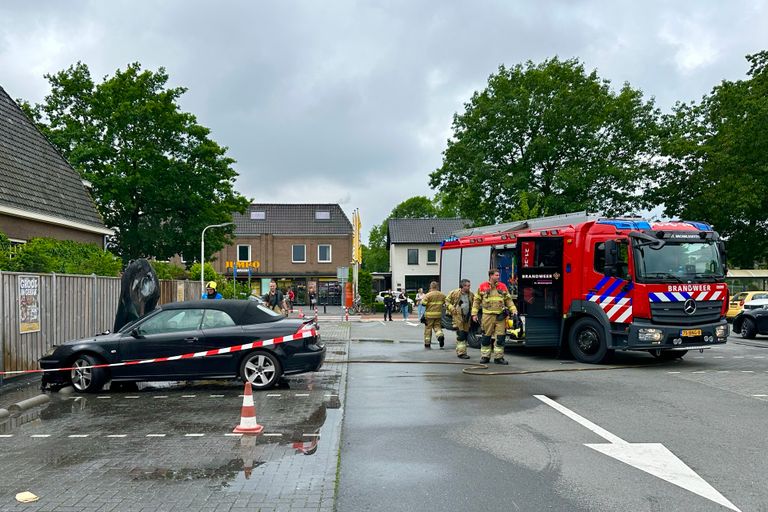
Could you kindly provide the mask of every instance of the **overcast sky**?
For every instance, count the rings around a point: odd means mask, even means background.
[[[2,0],[0,7],[0,83],[13,98],[41,101],[49,89],[42,75],[60,70],[81,59],[98,79],[136,60],[149,69],[165,66],[173,84],[189,88],[181,100],[182,108],[195,114],[237,161],[238,191],[257,202],[339,202],[350,217],[353,208],[360,208],[366,236],[371,225],[379,223],[397,203],[414,195],[432,195],[427,175],[440,166],[453,115],[499,66],[532,60],[537,62],[552,56],[576,57],[617,86],[626,81],[653,97],[665,111],[677,101],[698,99],[722,79],[741,79],[748,68],[743,56],[768,48],[768,2],[761,0],[727,1],[450,1],[229,1],[60,1]]]

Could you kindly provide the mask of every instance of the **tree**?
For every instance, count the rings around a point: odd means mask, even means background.
[[[649,194],[665,205],[665,215],[675,218],[685,218],[710,222],[727,240],[730,261],[737,266],[750,267],[768,258],[768,196],[764,193],[768,188],[768,50],[746,57],[751,66],[746,80],[723,81],[698,103],[678,103],[670,114],[663,118],[662,158],[657,177],[658,185]]]
[[[454,115],[453,134],[443,155],[443,165],[431,174],[430,185],[437,190],[443,203],[478,224],[491,224],[523,218],[533,212],[543,216],[582,210],[599,211],[609,215],[620,214],[640,206],[642,198],[640,191],[647,179],[656,142],[658,112],[652,99],[644,102],[642,92],[625,83],[617,93],[611,90],[609,81],[599,78],[595,71],[588,74],[577,59],[561,61],[555,57],[538,64],[530,62],[510,68],[500,66],[497,73],[490,76],[486,89],[475,93],[465,107],[465,113]]]
[[[388,219],[397,218],[436,218],[438,215],[438,211],[433,201],[425,196],[414,196],[402,202],[393,208]]]
[[[52,88],[44,103],[33,106],[21,101],[22,106],[41,130],[83,177],[92,183],[94,200],[107,226],[116,230],[116,249],[125,261],[140,257],[167,259],[175,254],[192,256],[200,253],[200,232],[207,225],[231,221],[233,212],[244,212],[250,202],[234,190],[235,172],[232,167],[234,160],[226,156],[227,148],[220,146],[209,137],[210,130],[198,124],[194,115],[181,111],[177,101],[187,89],[166,87],[169,77],[163,67],[155,71],[142,71],[140,63],[135,63],[96,84],[92,79],[88,67],[80,62],[47,78]],[[233,227],[206,233],[206,252],[211,255],[229,242]]]
[[[88,275],[93,274],[105,276],[117,276],[122,268],[122,261],[109,251],[103,250],[95,244],[80,243],[68,240],[58,240],[46,238],[34,238],[19,246],[16,251],[15,257],[9,260],[8,270],[21,272],[58,273]]]

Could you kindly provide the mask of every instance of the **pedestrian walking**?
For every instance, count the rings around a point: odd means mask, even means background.
[[[310,307],[313,311],[318,309],[317,308],[317,303],[318,305],[317,297],[317,293],[316,293],[314,285],[312,285],[314,284],[310,285],[308,291],[309,303]]]
[[[425,308],[422,303],[422,300],[424,296],[423,288],[419,288],[416,295],[415,299],[415,303],[417,307],[419,321],[421,321],[424,314]]]
[[[423,323],[425,324],[424,339],[424,345],[426,349],[431,349],[431,344],[432,332],[435,331],[440,348],[444,348],[444,336],[441,323],[446,296],[439,290],[437,281],[430,282],[430,291],[422,298],[422,303],[425,307],[425,311]]]
[[[409,311],[408,298],[406,292],[401,290],[398,296],[398,301],[403,317],[404,321],[408,321]]]
[[[474,299],[472,310],[472,320],[478,322],[478,313],[482,310],[482,319],[481,326],[483,333],[481,340],[481,363],[486,363],[490,361],[492,351],[495,364],[507,365],[509,363],[504,358],[504,344],[506,333],[506,317],[517,312],[511,297],[505,284],[499,282],[500,272],[496,269],[491,269],[488,274],[490,279],[480,285]],[[492,348],[492,340],[495,336],[495,343]]]
[[[295,299],[295,295],[294,291],[292,287],[288,287],[287,298],[287,302],[288,310],[293,313],[293,307]]]
[[[384,321],[392,321],[392,311],[394,304],[394,298],[392,293],[389,289],[382,295],[385,308],[384,315]]]
[[[285,300],[282,292],[278,290],[276,281],[274,279],[269,282],[269,292],[262,297],[267,307],[277,313],[282,314],[285,307]]]
[[[457,332],[457,338],[456,349],[457,357],[464,359],[469,359],[470,357],[467,353],[467,339],[468,333],[471,327],[471,312],[474,301],[474,295],[471,289],[471,282],[467,279],[460,280],[460,287],[450,292],[446,298],[445,302],[447,311],[452,317],[453,325]]]
[[[216,281],[209,281],[206,286],[206,292],[202,296],[203,299],[223,299],[222,295],[216,291],[217,285]]]

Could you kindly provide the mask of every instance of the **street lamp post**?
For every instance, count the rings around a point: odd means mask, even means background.
[[[201,275],[200,279],[201,287],[201,296],[205,293],[204,271],[204,262],[205,264],[204,255],[204,241],[205,231],[210,228],[217,228],[224,227],[235,224],[232,222],[228,222],[226,223],[216,224],[207,226],[202,230],[201,239]]]

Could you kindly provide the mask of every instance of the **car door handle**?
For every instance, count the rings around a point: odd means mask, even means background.
[[[196,337],[188,337],[183,340],[189,343],[197,342],[198,340],[198,338]]]

